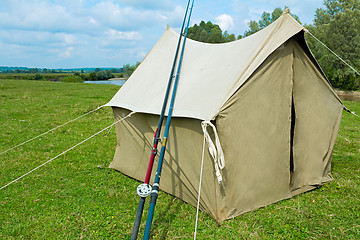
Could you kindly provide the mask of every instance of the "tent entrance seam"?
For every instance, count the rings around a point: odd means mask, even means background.
[[[294,184],[293,181],[293,176],[295,168],[294,163],[294,145],[295,129],[296,115],[295,108],[294,97],[292,94],[291,107],[291,114],[290,140],[290,180],[290,187],[292,188]]]

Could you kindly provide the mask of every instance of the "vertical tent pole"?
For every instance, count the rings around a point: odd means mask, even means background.
[[[169,108],[168,113],[162,144],[157,170],[153,187],[151,194],[150,204],[147,218],[145,230],[143,239],[149,239],[151,226],[155,209],[155,207],[158,195],[159,185],[162,167],[163,162],[166,148],[170,125],[173,110],[178,83],[180,72],[183,57],[188,30],[192,11],[194,2],[193,0],[191,6],[186,28],[182,47],[176,75],[173,90],[172,96]]]
[[[149,182],[152,170],[155,157],[157,154],[157,146],[160,139],[160,134],[165,112],[172,83],[173,76],[175,69],[176,63],[178,56],[181,41],[188,12],[190,1],[189,0],[187,4],[186,10],[182,25],[178,42],[172,67],[167,86],[163,103],[158,124],[157,128],[154,135],[153,145],[144,183],[140,185],[137,190],[138,194],[140,195],[140,199],[133,229],[131,240],[136,240],[138,233],[142,215],[146,197],[149,195],[151,188]]]

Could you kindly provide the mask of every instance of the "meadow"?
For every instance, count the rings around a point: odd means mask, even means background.
[[[115,129],[111,128],[18,181],[0,191],[0,239],[130,239],[139,198],[136,193],[138,182],[108,167],[113,158],[116,142]],[[334,180],[320,188],[242,215],[226,221],[220,226],[207,214],[203,212],[199,213],[198,239],[360,239],[360,119],[344,111],[340,130],[333,155],[332,173]],[[120,86],[74,83],[59,83],[40,81],[0,79],[0,152],[90,111],[106,103],[118,90]],[[111,108],[105,107],[89,115],[8,152],[0,155],[0,187],[36,167],[114,122]],[[154,218],[151,238],[156,239],[193,239],[196,209],[180,200],[160,191]],[[360,102],[343,102],[352,111],[360,113]],[[142,221],[140,237],[144,231],[145,216]]]

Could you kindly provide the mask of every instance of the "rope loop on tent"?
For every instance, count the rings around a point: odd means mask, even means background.
[[[219,183],[222,182],[222,177],[220,171],[221,168],[222,170],[225,166],[225,160],[223,152],[217,132],[216,127],[209,121],[203,121],[201,124],[205,139],[208,146],[209,152],[212,157],[214,161],[215,172]],[[207,130],[208,125],[212,128],[215,138],[215,145],[211,138]]]
[[[65,123],[51,129],[37,136],[27,140],[6,150],[2,152],[0,152],[0,156],[1,155],[13,149],[23,145],[42,136],[55,130],[59,128],[77,120],[87,115],[96,111],[105,106],[106,105],[102,105],[97,108],[82,115]]]
[[[110,128],[114,125],[132,116],[132,115],[137,112],[131,112],[126,116],[116,121],[107,127],[103,129],[89,137],[73,146],[47,161],[33,169],[26,173],[16,179],[5,185],[0,188],[0,190],[1,190],[10,185],[16,182],[22,178],[38,169],[43,166],[51,162],[57,158],[63,155],[69,151],[75,148],[85,142],[96,136],[106,130]]]
[[[204,162],[205,144],[206,139],[205,137],[205,133],[204,135],[203,146],[202,150],[202,154],[201,167],[200,172],[199,187],[198,194],[197,205],[196,218],[195,225],[194,236],[194,240],[196,239],[197,231],[198,219],[199,209],[200,201],[201,191],[201,187],[203,171]]]

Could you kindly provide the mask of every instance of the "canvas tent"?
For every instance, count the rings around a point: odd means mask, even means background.
[[[200,209],[209,213],[219,222],[252,210],[315,188],[332,179],[330,173],[331,157],[341,119],[343,105],[333,90],[307,47],[304,37],[305,29],[290,16],[286,11],[280,18],[264,29],[244,39],[222,44],[207,44],[187,39],[179,83],[161,179],[160,188],[196,207],[198,191],[204,135],[210,139],[206,145],[219,154],[213,158],[209,151],[205,151],[200,204]],[[132,112],[137,113],[116,125],[117,145],[114,159],[110,166],[133,178],[143,181],[150,156],[154,133],[156,128],[179,34],[168,28],[134,73],[107,105],[113,108],[115,119],[119,119]],[[152,177],[154,177],[156,167],[154,167]]]

